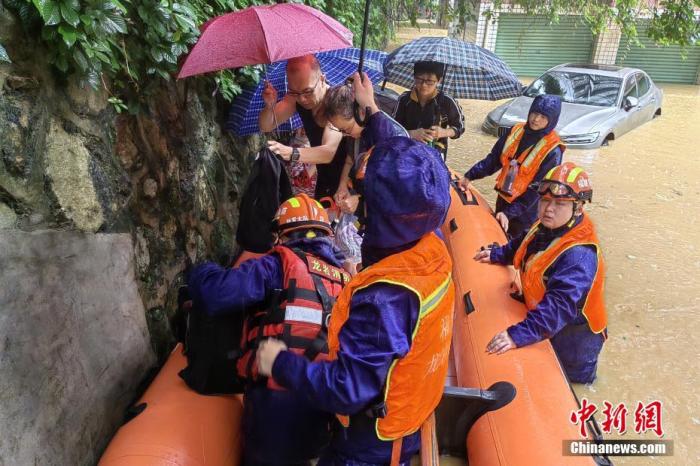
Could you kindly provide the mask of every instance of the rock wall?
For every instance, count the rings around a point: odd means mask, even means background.
[[[212,95],[213,85],[200,80],[163,84],[155,94],[144,96],[142,110],[138,115],[118,115],[107,101],[108,91],[83,89],[72,81],[64,82],[53,74],[39,44],[26,37],[0,3],[0,39],[14,63],[0,65],[0,241],[11,238],[6,247],[28,254],[24,273],[14,276],[13,294],[3,294],[0,318],[5,325],[13,322],[29,298],[41,305],[32,310],[32,319],[53,319],[59,333],[49,335],[33,331],[27,323],[12,352],[2,354],[0,413],[5,413],[6,393],[27,393],[26,377],[49,380],[49,367],[62,366],[61,388],[47,388],[39,405],[31,393],[12,405],[13,435],[25,428],[33,434],[20,442],[0,441],[0,464],[92,464],[113,431],[129,389],[109,387],[109,381],[89,381],[103,366],[115,368],[131,383],[143,377],[153,351],[159,361],[167,355],[174,342],[170,325],[186,263],[222,257],[233,252],[239,198],[260,139],[237,140],[222,131],[227,105]],[[127,338],[116,348],[107,339],[98,352],[79,344],[68,344],[56,353],[56,338],[99,338],[100,325],[87,325],[90,319],[110,319],[130,281],[137,291],[140,305],[125,332],[149,334],[151,350]],[[64,392],[84,383],[105,386],[94,399],[104,410],[81,432],[60,432],[76,428],[75,420],[85,420],[92,407],[66,401]],[[52,280],[29,282],[43,260],[53,260],[54,278],[77,276],[93,261],[93,281],[72,280],[64,283],[56,300],[43,290],[54,290]],[[114,277],[120,280],[108,302],[84,289],[93,286],[108,287]],[[142,352],[143,364],[129,368],[121,366],[120,357],[133,344],[131,351]],[[121,278],[100,261],[119,258]],[[5,263],[0,263],[0,283],[4,289],[8,279]],[[55,444],[76,452],[69,457],[55,450]],[[40,366],[32,366],[32,354],[42,355]],[[64,261],[69,248],[77,258]],[[120,334],[117,321],[109,328]],[[10,380],[3,372],[12,366]],[[42,240],[46,251],[37,251]],[[14,256],[17,265],[23,258]]]
[[[78,232],[46,231],[28,233],[16,230],[0,231],[0,260],[3,285],[0,289],[0,423],[0,465],[82,465],[95,464],[106,443],[123,419],[123,414],[147,370],[155,363],[146,326],[143,304],[134,278],[134,257],[131,237],[127,234],[94,234]]]

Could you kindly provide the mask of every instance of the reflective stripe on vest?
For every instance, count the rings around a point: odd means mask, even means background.
[[[326,331],[333,300],[340,294],[343,284],[350,281],[349,275],[344,271],[314,256],[282,246],[277,246],[273,250],[280,258],[283,275],[283,290],[277,290],[276,296],[266,309],[250,313],[244,324],[241,346],[244,351],[237,365],[239,375],[251,381],[258,380],[257,367],[255,360],[255,354],[261,339],[271,337],[283,340],[292,352],[306,356],[312,360],[327,359]],[[282,389],[271,377],[267,377],[267,387],[273,389]],[[325,310],[323,304],[324,300],[329,301]],[[319,294],[319,286],[323,288]]]
[[[392,362],[384,388],[384,403],[386,415],[375,422],[376,436],[382,440],[394,440],[415,432],[434,410],[441,398],[448,365],[455,292],[451,276],[451,259],[444,244],[433,232],[422,238],[413,248],[390,256],[363,270],[348,284],[339,297],[333,312],[329,326],[329,355],[333,360],[341,350],[338,336],[351,311],[349,307],[354,293],[377,283],[387,283],[405,288],[416,295],[420,304],[418,320],[411,336],[411,347],[405,356]],[[349,425],[349,417],[338,415],[344,426]]]
[[[533,181],[544,159],[556,146],[561,146],[562,152],[566,149],[555,130],[542,137],[531,149],[530,147],[519,154],[515,154],[525,133],[525,123],[521,123],[512,127],[501,154],[500,159],[502,168],[497,178],[495,189],[502,198],[510,203],[524,193]],[[519,171],[514,180],[510,195],[502,191],[511,161],[517,156]]]
[[[513,264],[521,273],[522,288],[526,306],[529,311],[534,311],[545,295],[546,291],[545,275],[550,266],[556,261],[561,254],[575,246],[594,246],[597,256],[597,270],[591,288],[588,292],[585,302],[581,310],[592,332],[597,333],[603,332],[607,326],[607,318],[604,300],[604,288],[605,268],[600,247],[593,225],[588,216],[584,213],[580,223],[572,228],[560,237],[552,241],[546,249],[530,256],[524,261],[528,245],[532,242],[540,226],[538,221],[527,234],[515,254]]]

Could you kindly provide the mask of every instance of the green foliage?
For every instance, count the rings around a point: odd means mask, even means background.
[[[651,23],[647,32],[650,38],[663,45],[667,45],[676,44],[685,47],[700,44],[700,23],[694,16],[694,6],[700,8],[700,0],[681,0],[679,1],[661,1],[662,12],[655,8],[654,15],[654,19]]]
[[[513,3],[524,8],[527,14],[544,15],[556,24],[560,15],[576,13],[582,15],[594,34],[602,32],[611,24],[617,24],[625,35],[634,43],[639,45],[637,27],[643,20],[639,18],[649,18],[648,36],[660,45],[678,45],[685,47],[696,45],[700,37],[700,23],[694,17],[693,7],[700,7],[700,0],[662,0],[659,6],[650,7],[648,0],[619,0],[613,1],[569,0],[551,0],[544,2],[540,0],[515,0]],[[506,2],[497,0],[493,4],[494,10],[500,8]],[[486,13],[488,20],[493,16],[493,10]]]
[[[11,61],[4,47],[0,44],[0,62],[4,62],[11,63]]]
[[[120,114],[121,113],[128,110],[128,107],[120,98],[116,97],[110,97],[109,99],[108,97],[108,102],[113,106],[116,112]]]
[[[270,0],[2,0],[19,18],[25,29],[45,44],[50,62],[61,75],[78,75],[82,82],[95,88],[103,85],[112,96],[111,103],[118,112],[137,109],[140,100],[164,80],[172,79],[182,59],[198,38],[200,25],[213,17],[253,5],[276,3]],[[695,43],[700,35],[700,29],[693,17],[693,4],[698,5],[700,0],[664,0],[660,9],[648,10],[646,0],[619,0],[615,2],[580,0],[516,0],[529,14],[544,14],[556,23],[560,15],[575,11],[582,14],[594,32],[601,32],[612,22],[619,24],[626,35],[634,40],[637,36],[636,23],[639,13],[648,13],[652,17],[647,34],[659,43],[689,46]],[[372,0],[367,45],[371,48],[383,48],[393,36],[395,22],[407,19],[415,25],[419,9],[429,7],[436,11],[440,0]],[[354,32],[356,46],[361,42],[365,0],[304,0],[303,3],[325,11]],[[212,77],[223,97],[230,101],[240,93],[243,86],[257,82],[262,71],[260,66],[219,72]],[[478,14],[478,0],[457,0],[450,14],[461,22]],[[11,60],[0,44],[0,62]],[[499,8],[504,0],[495,0],[494,7]]]
[[[109,100],[117,112],[137,109],[140,100],[163,80],[170,80],[177,73],[178,65],[199,36],[199,26],[213,17],[250,6],[277,3],[274,0],[3,0],[6,5],[17,14],[27,32],[39,38],[45,44],[50,62],[62,76],[78,75],[82,83],[95,88],[104,86],[112,96]],[[333,15],[355,33],[356,43],[360,43],[365,0],[308,0],[305,3]],[[372,4],[368,43],[368,47],[382,47],[393,34],[393,22],[388,20],[395,3],[404,5],[415,0],[374,0]],[[263,68],[256,66],[235,70],[225,70],[215,74],[213,78],[220,93],[229,101],[239,94],[243,86],[257,83]],[[5,50],[0,45],[0,61],[10,61]]]

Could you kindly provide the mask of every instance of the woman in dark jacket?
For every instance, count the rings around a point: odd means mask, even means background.
[[[496,217],[510,236],[514,237],[528,230],[537,217],[537,204],[540,196],[530,185],[543,179],[547,172],[561,163],[565,146],[560,140],[555,130],[561,110],[561,101],[558,96],[544,94],[535,98],[530,108],[527,122],[516,125],[500,137],[488,155],[469,170],[459,183],[465,190],[470,181],[481,179],[500,171],[495,188],[499,194],[496,205]]]

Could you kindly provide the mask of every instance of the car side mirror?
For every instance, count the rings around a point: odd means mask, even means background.
[[[639,102],[638,98],[631,96],[624,98],[624,100],[623,107],[625,111],[628,111],[633,108],[638,106]]]

